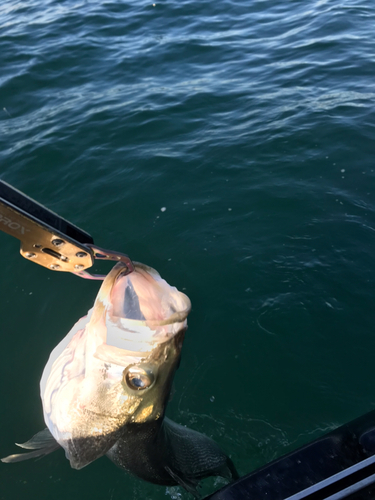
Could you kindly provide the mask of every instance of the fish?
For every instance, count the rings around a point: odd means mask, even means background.
[[[114,464],[141,479],[158,485],[179,485],[199,498],[198,488],[201,480],[210,476],[220,476],[230,480],[238,479],[239,475],[230,457],[224,453],[215,441],[203,434],[172,421],[165,415],[175,373],[178,368],[191,305],[189,298],[162,279],[157,271],[141,263],[135,263],[135,271],[128,275],[124,263],[117,263],[103,281],[92,309],[76,323],[69,333],[53,350],[44,369],[40,383],[40,391],[46,428],[19,446],[31,451],[6,457],[1,460],[8,463],[44,456],[62,447],[72,468],[79,469],[106,455]]]

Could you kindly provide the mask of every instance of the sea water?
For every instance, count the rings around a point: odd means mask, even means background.
[[[213,437],[230,455],[242,475],[375,407],[374,257],[375,241],[375,5],[363,0],[251,1],[194,1],[1,0],[0,7],[0,178],[92,234],[97,245],[129,254],[131,258],[156,268],[165,279],[189,296],[193,305],[183,352],[167,414],[176,421]],[[32,265],[19,255],[19,242],[1,232],[1,312],[0,387],[1,457],[17,451],[14,442],[23,442],[44,427],[38,384],[50,351],[92,305],[100,284]],[[71,470],[62,450],[40,460],[0,465],[0,500],[133,499],[190,498],[182,489],[146,484],[116,468],[104,457],[80,471]],[[207,480],[203,493],[219,488],[225,481]],[[101,263],[98,271],[109,272],[110,264]]]

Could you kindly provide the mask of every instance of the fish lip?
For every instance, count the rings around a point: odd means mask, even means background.
[[[124,323],[144,326],[151,327],[163,326],[172,324],[177,323],[183,323],[186,319],[190,311],[190,308],[174,313],[168,318],[164,320],[136,320],[132,319],[124,318],[120,316],[111,315],[112,318],[120,322],[122,326],[125,326]]]
[[[120,265],[123,266],[123,269],[120,268],[117,275],[115,276],[114,281],[114,285],[121,277],[129,275],[128,270],[128,268],[121,262],[120,262],[116,265],[120,267]]]

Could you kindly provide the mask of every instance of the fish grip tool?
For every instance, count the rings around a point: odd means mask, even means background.
[[[95,245],[92,236],[0,179],[0,230],[20,240],[21,244],[20,252],[23,257],[51,270],[70,272],[80,277],[88,279],[105,279],[103,275],[90,274],[85,270],[93,266],[95,259],[122,262],[126,265],[128,274],[134,271],[134,266],[130,258],[125,254],[119,252],[103,249]]]

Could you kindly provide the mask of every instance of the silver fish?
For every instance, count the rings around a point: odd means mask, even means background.
[[[40,385],[44,416],[47,427],[26,443],[17,445],[33,451],[4,458],[2,462],[15,462],[47,454],[62,446],[73,468],[80,469],[104,454],[117,465],[138,477],[153,483],[167,485],[179,484],[196,496],[200,479],[216,474],[230,479],[238,477],[235,467],[227,455],[223,453],[216,443],[204,435],[175,423],[164,416],[169,397],[174,374],[178,366],[187,323],[187,316],[191,307],[188,297],[166,283],[154,269],[135,262],[135,272],[125,276],[123,264],[118,263],[104,280],[93,307],[86,317],[82,318],[52,352],[43,373]]]

